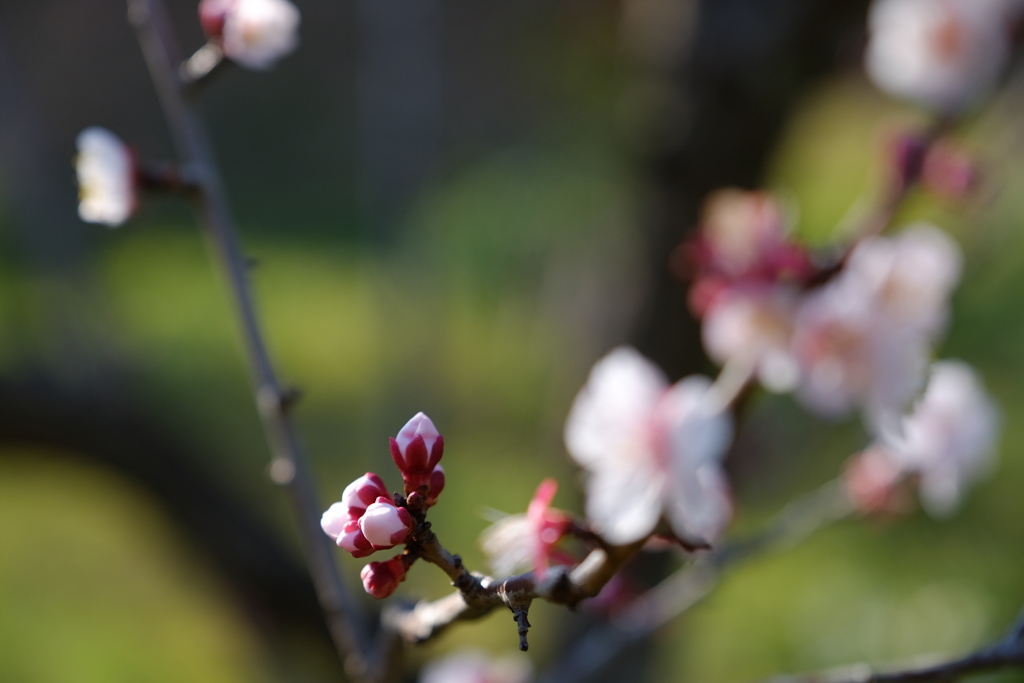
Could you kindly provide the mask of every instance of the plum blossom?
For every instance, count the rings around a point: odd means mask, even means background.
[[[200,20],[205,33],[212,41],[220,45],[225,56],[249,69],[267,70],[279,59],[291,53],[298,45],[299,10],[289,0],[201,0],[199,7]]]
[[[366,508],[364,513],[359,519],[359,526],[365,538],[370,542],[374,549],[387,549],[393,547],[404,540],[408,536],[414,525],[413,516],[404,508],[395,506],[389,498],[383,496]]]
[[[711,194],[705,203],[699,233],[693,241],[684,244],[681,253],[687,262],[681,270],[691,269],[694,282],[690,295],[690,307],[699,315],[703,315],[721,294],[736,285],[765,284],[804,281],[817,271],[804,248],[792,241],[789,235],[789,222],[779,201],[767,193],[727,189]]]
[[[444,470],[437,464],[443,455],[444,441],[431,420],[424,413],[419,412],[403,426],[395,438],[390,439],[390,452],[403,477],[406,494],[418,491],[425,487],[427,506],[433,505],[444,486]]]
[[[732,423],[709,379],[698,376],[690,376],[671,386],[658,368],[631,348],[620,347],[596,363],[585,386],[577,396],[565,426],[565,442],[570,456],[587,471],[586,494],[586,515],[593,530],[614,546],[639,541],[654,532],[663,514],[679,539],[692,542],[711,541],[724,527],[731,515],[728,487],[720,465],[732,435]]]
[[[419,683],[528,683],[533,677],[530,661],[521,657],[490,658],[480,650],[462,650],[442,658],[431,661],[423,668]]]
[[[507,576],[524,569],[531,569],[542,579],[551,560],[573,564],[573,558],[556,550],[555,546],[567,532],[572,521],[568,514],[551,508],[551,503],[557,490],[557,481],[547,478],[538,487],[525,515],[510,515],[501,519],[484,532],[481,538],[481,545],[497,575]]]
[[[919,475],[922,504],[929,513],[938,517],[953,512],[967,486],[988,472],[991,464],[999,425],[998,412],[974,371],[965,363],[949,360],[933,364],[928,386],[911,414],[902,421],[902,434],[889,434],[884,445],[892,461],[905,472]]]
[[[1006,0],[878,0],[871,8],[869,19],[870,39],[866,55],[866,68],[869,76],[880,88],[895,96],[944,112],[956,113],[968,106],[994,86],[1009,56],[1010,39],[1008,22],[1010,5]]]
[[[80,132],[76,141],[78,153],[74,159],[79,189],[79,216],[83,221],[103,224],[113,227],[123,224],[135,211],[137,204],[137,187],[135,158],[130,148],[109,130],[99,127],[89,127]]]
[[[372,562],[363,567],[360,574],[364,589],[371,596],[378,599],[382,599],[390,596],[404,580],[411,562],[410,558],[405,555],[398,555],[385,562]]]
[[[737,363],[747,366],[767,389],[778,392],[790,391],[796,386],[799,376],[799,366],[790,346],[798,296],[796,292],[788,288],[770,285],[753,285],[732,288],[722,294],[708,310],[703,320],[702,331],[703,344],[710,358],[720,364]]]
[[[800,383],[796,394],[808,408],[824,416],[842,416],[859,405],[876,428],[898,416],[922,386],[931,346],[946,323],[949,297],[960,276],[960,254],[957,246],[942,232],[928,225],[917,225],[892,238],[874,238],[863,241],[851,253],[842,272],[828,284],[806,295],[795,314],[793,349],[800,366]]]

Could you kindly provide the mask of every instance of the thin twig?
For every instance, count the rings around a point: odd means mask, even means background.
[[[770,683],[951,683],[967,677],[1011,667],[1024,667],[1024,611],[1004,637],[995,643],[963,657],[925,666],[915,666],[884,673],[874,673],[870,666],[864,664],[854,665],[820,673],[777,677],[770,679]]]
[[[292,394],[279,383],[269,357],[257,319],[246,272],[246,261],[241,252],[230,207],[201,117],[186,99],[179,73],[180,56],[162,0],[128,0],[129,18],[135,29],[181,160],[196,174],[198,213],[216,263],[226,281],[231,301],[240,327],[256,401],[273,457],[271,471],[276,482],[286,487],[296,514],[309,568],[336,648],[353,677],[369,680],[374,676],[367,654],[371,650],[358,606],[340,579],[333,556],[334,549],[320,529],[321,510],[307,463],[289,412]]]

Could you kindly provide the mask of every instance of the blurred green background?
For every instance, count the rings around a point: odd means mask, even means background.
[[[622,17],[631,3],[530,1],[513,3],[428,2],[411,13],[397,3],[303,3],[303,46],[266,75],[231,70],[206,94],[205,109],[244,236],[264,324],[282,375],[305,391],[298,415],[325,506],[362,472],[373,470],[395,485],[386,442],[416,410],[428,412],[446,438],[447,489],[431,517],[444,543],[474,567],[484,568],[476,542],[487,509],[521,512],[542,477],[559,478],[558,507],[580,510],[577,476],[561,445],[561,423],[593,360],[629,336],[648,283],[640,223],[651,191],[632,139],[638,120],[625,97],[637,74],[622,46]],[[137,218],[118,231],[79,223],[74,212],[73,139],[85,125],[105,125],[133,143],[144,160],[170,157],[170,143],[120,2],[8,2],[0,10],[0,371],[7,382],[44,376],[48,386],[90,397],[116,391],[192,449],[196,465],[223,483],[297,555],[294,531],[283,496],[265,477],[268,460],[226,298],[187,204],[176,198],[146,199]],[[963,651],[1000,635],[1024,601],[1024,465],[1021,461],[1024,352],[1024,244],[1019,81],[1013,83],[964,128],[963,143],[984,165],[984,189],[963,204],[914,195],[897,223],[927,217],[949,229],[966,249],[966,271],[950,331],[938,353],[975,364],[1003,409],[1005,430],[997,474],[973,490],[956,517],[939,521],[918,512],[902,519],[843,521],[796,547],[752,561],[729,575],[710,598],[656,636],[654,680],[728,683],[861,661],[887,663],[930,653]],[[70,451],[1,439],[0,462],[0,682],[328,680],[330,655],[303,634],[278,635],[247,612],[171,512],[117,467]],[[879,161],[887,134],[922,122],[920,115],[873,92],[851,60],[803,94],[782,128],[762,179],[799,209],[798,231],[811,243],[827,244],[850,211],[879,191]],[[753,531],[791,498],[830,479],[866,439],[857,423],[821,424],[783,397],[758,396],[739,435],[746,448],[731,465],[737,497],[736,535]],[[409,673],[423,660],[468,645],[507,655],[516,645],[507,616],[496,615],[409,653]],[[560,609],[535,608],[530,657],[543,670],[563,629]],[[450,590],[439,572],[417,567],[399,593],[437,598]],[[171,4],[184,46],[201,45],[192,1]],[[357,584],[361,562],[338,554],[344,573]],[[65,429],[56,412],[48,429]]]

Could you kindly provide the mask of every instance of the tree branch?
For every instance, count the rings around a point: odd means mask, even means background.
[[[1010,667],[1024,667],[1024,610],[1005,636],[995,643],[963,657],[923,667],[912,667],[886,673],[874,673],[868,665],[862,664],[815,674],[777,677],[770,679],[771,683],[949,683],[974,675],[991,672]]]
[[[370,649],[357,605],[341,580],[335,566],[332,544],[321,531],[319,522],[321,510],[306,460],[290,415],[294,394],[284,389],[278,381],[258,323],[246,273],[246,264],[236,236],[236,227],[202,119],[185,97],[184,85],[179,75],[180,56],[162,0],[128,0],[128,15],[135,29],[182,163],[187,164],[196,173],[198,214],[217,266],[224,277],[241,331],[256,402],[273,456],[271,471],[275,482],[286,487],[294,508],[313,580],[336,647],[351,674],[357,678],[372,679],[375,675],[367,658]]]

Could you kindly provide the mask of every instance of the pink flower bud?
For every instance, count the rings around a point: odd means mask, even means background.
[[[222,37],[225,20],[229,7],[233,0],[201,0],[198,10],[201,26],[205,35],[209,38],[217,38]]]
[[[368,506],[372,504],[380,497],[389,497],[388,491],[381,478],[374,473],[369,472],[349,484],[345,489],[341,497],[341,504],[346,506],[350,519],[359,519],[363,514]]]
[[[322,514],[321,525],[324,532],[333,540],[337,542],[339,536],[344,533],[344,526],[353,519],[349,513],[349,507],[342,502],[332,504],[330,508]]]
[[[407,494],[424,486],[429,488],[434,470],[443,454],[443,437],[440,436],[432,422],[424,413],[419,412],[401,429],[396,438],[390,439],[390,449],[394,460],[402,474]]]
[[[373,553],[376,549],[365,536],[358,520],[351,520],[344,525],[342,533],[337,536],[336,541],[338,546],[351,553],[354,557],[358,558],[367,556]]]
[[[368,507],[358,522],[362,534],[375,550],[390,548],[403,541],[410,533],[414,525],[414,521],[410,513],[404,508],[399,508],[388,498],[383,496]]]
[[[374,598],[381,599],[388,597],[394,592],[399,584],[405,579],[407,571],[405,556],[399,555],[385,562],[371,562],[362,569],[360,574],[365,591]]]
[[[445,485],[445,476],[444,471],[441,465],[437,465],[431,473],[428,486],[429,490],[426,499],[426,507],[432,507],[436,502]]]

